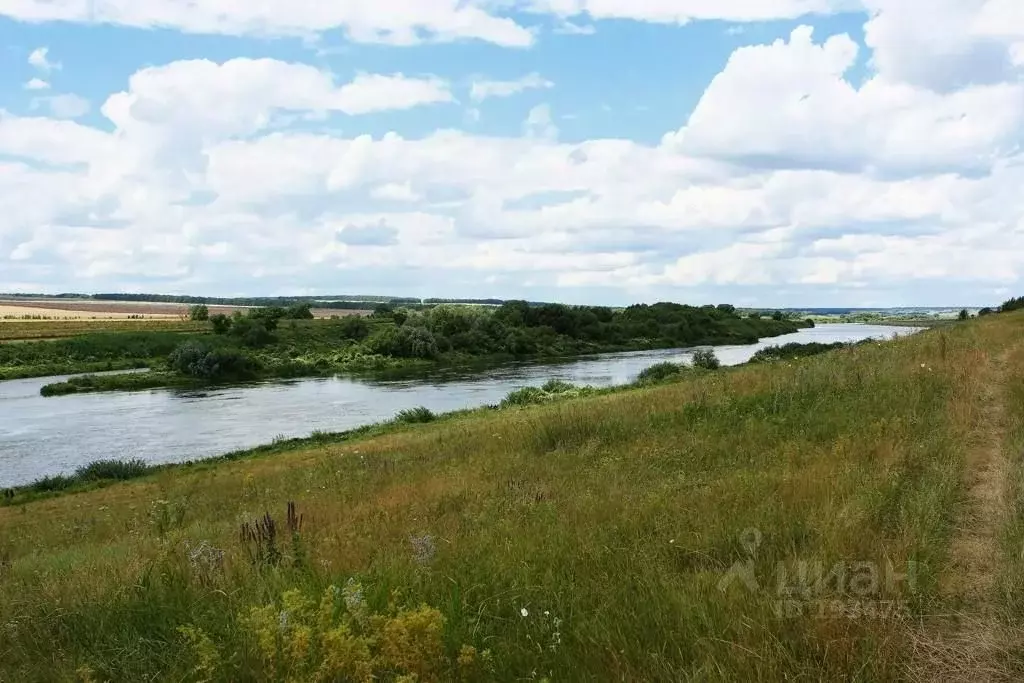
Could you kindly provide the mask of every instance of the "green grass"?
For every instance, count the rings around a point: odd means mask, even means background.
[[[0,680],[286,680],[312,680],[316,671],[370,671],[381,681],[416,672],[422,680],[893,680],[906,675],[916,616],[945,608],[938,586],[962,495],[961,477],[986,363],[1020,340],[1021,316],[1002,316],[879,345],[865,345],[787,364],[758,365],[684,376],[678,382],[552,401],[512,410],[482,410],[432,421],[373,428],[339,439],[323,434],[218,463],[161,469],[136,481],[0,508]],[[796,614],[779,617],[778,566],[794,570],[800,561],[850,567],[917,566],[916,580],[866,590],[862,584],[824,584]],[[238,527],[267,512],[276,520],[275,554],[257,555]],[[876,616],[825,618],[817,613],[839,599],[876,610]],[[718,584],[732,566],[749,561],[759,588]],[[290,500],[304,517],[300,532],[289,532],[284,515]],[[877,613],[894,599],[910,617],[882,619]]]

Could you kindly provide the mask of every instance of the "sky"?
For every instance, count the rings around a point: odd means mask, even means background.
[[[983,306],[1024,292],[1024,3],[1018,0],[263,0],[0,0],[0,292],[122,291],[219,295],[385,294],[398,296],[491,297],[618,305],[665,300],[755,306]]]

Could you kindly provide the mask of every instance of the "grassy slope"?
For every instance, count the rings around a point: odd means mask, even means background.
[[[375,438],[192,469],[165,471],[149,479],[0,510],[0,680],[38,680],[92,675],[96,680],[191,679],[248,680],[287,676],[283,663],[259,656],[259,631],[240,617],[256,606],[278,603],[287,589],[296,587],[317,602],[325,586],[359,579],[371,609],[386,613],[390,595],[396,605],[428,604],[443,613],[445,661],[432,675],[454,679],[460,645],[493,652],[489,679],[617,680],[894,679],[906,674],[914,619],[818,618],[813,609],[785,619],[776,615],[776,562],[890,562],[902,571],[909,559],[919,563],[915,590],[900,582],[866,597],[904,600],[915,615],[944,610],[939,585],[963,491],[961,469],[978,431],[978,406],[994,358],[1018,345],[1024,318],[1008,314],[879,346],[866,346],[792,363],[739,368],[675,384],[419,426]],[[255,569],[238,537],[238,523],[270,511],[280,522],[289,499],[306,515],[298,564]],[[750,557],[741,539],[751,527],[763,534],[753,559],[761,590],[717,586],[729,566]],[[210,574],[188,560],[187,548],[205,540],[225,551],[224,568]],[[208,648],[189,647],[177,628],[190,623],[204,631]],[[418,563],[410,537],[430,536],[437,553]],[[382,654],[377,672],[403,670]],[[384,629],[374,647],[384,648],[397,631]],[[1013,526],[1006,531],[1008,548],[1024,533]]]

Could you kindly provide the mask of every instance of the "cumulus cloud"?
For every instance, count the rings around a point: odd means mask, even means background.
[[[54,117],[58,119],[75,119],[86,115],[91,109],[90,103],[84,98],[74,94],[62,94],[34,99],[32,103],[33,109],[44,108]]]
[[[46,47],[41,47],[32,51],[28,58],[28,63],[35,68],[45,73],[61,69],[62,65],[58,62],[50,61],[49,56],[49,49]]]
[[[867,45],[844,33],[817,35],[804,25],[776,42],[737,48],[690,115],[656,145],[625,139],[572,140],[556,128],[550,105],[534,106],[522,123],[522,135],[479,135],[447,128],[415,134],[365,135],[367,114],[454,102],[448,81],[432,75],[362,74],[343,82],[316,66],[269,59],[187,60],[138,70],[101,108],[102,126],[58,119],[49,108],[29,117],[0,111],[0,289],[134,288],[210,292],[235,291],[256,276],[265,290],[331,290],[341,274],[353,289],[447,295],[474,293],[562,298],[566,288],[588,288],[607,300],[670,298],[692,300],[726,291],[776,305],[826,293],[835,302],[920,281],[927,291],[982,294],[1019,287],[1024,267],[1024,157],[1020,152],[1024,100],[1014,58],[1022,44],[1016,4],[998,0],[935,3],[934,29],[900,12],[911,0],[863,0]],[[470,3],[409,3],[409,13],[392,17],[299,3],[292,17],[279,18],[272,2],[186,17],[168,6],[153,16],[144,1],[130,7],[96,1],[101,21],[244,33],[315,32],[330,24],[373,41],[409,42],[473,37],[499,42],[482,27],[522,28]],[[848,3],[812,0],[633,2],[585,0],[539,0],[515,6],[573,21],[619,17],[675,24],[712,16],[738,21],[848,10]],[[84,2],[16,0],[0,11],[37,21],[63,12],[78,21]],[[506,96],[548,83],[533,73],[517,82],[479,78],[469,100]]]
[[[509,97],[531,89],[549,89],[555,85],[537,73],[531,73],[519,79],[508,81],[482,80],[475,81],[471,87],[470,97],[475,102],[481,102],[489,98],[502,97]]]
[[[240,0],[222,0],[198,3],[183,3],[164,0],[8,0],[0,5],[0,14],[26,22],[58,21],[109,24],[142,28],[170,28],[192,33],[283,36],[306,35],[342,28],[351,40],[406,45],[427,41],[449,41],[459,39],[476,39],[512,47],[525,47],[533,42],[533,33],[511,19],[493,15],[475,4],[454,0],[379,0],[373,3],[325,2],[318,0],[267,0],[257,3]]]
[[[901,174],[947,170],[975,172],[987,168],[1000,154],[1016,147],[1024,120],[1024,89],[1019,82],[970,86],[947,94],[877,75],[856,88],[845,76],[858,58],[858,45],[844,33],[815,44],[811,26],[795,28],[788,41],[778,40],[772,44],[742,47],[734,52],[724,70],[712,82],[685,126],[665,140],[689,153],[778,168],[805,167],[857,171],[877,171]]]
[[[28,90],[45,90],[50,88],[50,84],[46,81],[38,78],[34,78],[25,83],[24,88]]]

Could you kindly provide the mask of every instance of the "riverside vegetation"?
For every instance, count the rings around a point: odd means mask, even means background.
[[[731,305],[695,307],[674,304],[638,305],[622,309],[508,302],[496,307],[443,304],[415,310],[379,305],[372,315],[313,321],[308,303],[253,309],[246,314],[210,315],[206,305],[193,306],[193,324],[204,326],[203,332],[141,331],[90,334],[63,340],[0,345],[0,379],[147,367],[150,373],[80,377],[44,387],[44,395],[115,389],[137,389],[383,370],[490,359],[567,356],[592,353],[734,343],[754,343],[757,339],[790,333],[814,323],[789,318],[780,313],[739,315]]]
[[[137,479],[92,490],[0,506],[0,680],[412,681],[459,680],[931,680],[960,672],[983,671],[988,679],[1018,680],[1024,671],[1024,581],[1021,577],[1024,421],[1024,313],[986,317],[891,342],[857,345],[820,355],[716,370],[693,369],[631,387],[440,417],[414,410],[388,426],[279,444],[226,461],[162,468]],[[851,570],[799,585],[799,562]],[[885,577],[865,581],[872,567]]]

